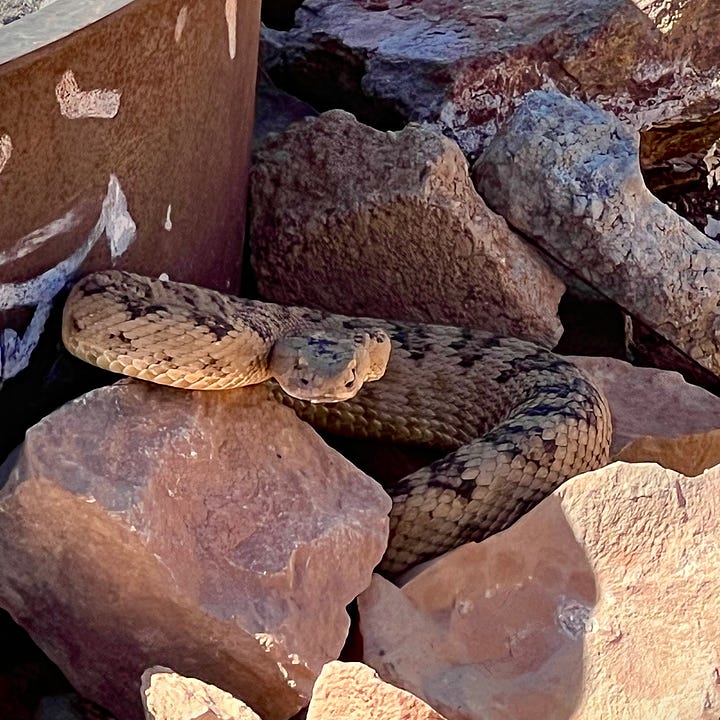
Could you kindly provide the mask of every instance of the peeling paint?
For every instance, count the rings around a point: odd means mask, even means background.
[[[95,89],[87,91],[80,90],[72,70],[66,70],[56,88],[56,97],[60,107],[61,114],[69,119],[90,118],[103,118],[107,119],[115,117],[119,111],[121,94],[119,90]]]
[[[179,43],[181,39],[187,19],[188,13],[188,9],[187,5],[183,5],[178,14],[175,27],[174,36],[175,42]]]
[[[14,329],[6,328],[0,332],[0,380],[12,377],[27,367],[47,321],[55,297],[74,276],[104,231],[110,245],[113,260],[124,252],[136,237],[135,224],[127,209],[127,203],[117,178],[111,174],[108,184],[108,190],[98,219],[84,243],[69,256],[45,272],[25,282],[0,284],[0,310],[35,306],[35,311],[29,324],[21,337]],[[21,246],[21,241],[15,244],[14,248]],[[60,218],[57,222],[61,222],[66,218]]]
[[[61,218],[52,221],[46,225],[28,234],[15,243],[10,249],[0,252],[0,266],[13,262],[33,252],[57,235],[70,231],[78,224],[79,219],[72,209]]]
[[[136,237],[136,224],[128,211],[126,198],[115,175],[111,175],[108,186],[108,192],[103,203],[102,212],[105,219],[105,231],[109,241],[113,262],[125,252]]]
[[[236,56],[237,44],[237,0],[226,0],[225,7],[225,13],[228,30],[229,57],[234,60]]]
[[[12,154],[13,148],[11,137],[6,133],[0,135],[0,173],[3,171]]]
[[[163,227],[167,231],[172,231],[173,225],[171,218],[172,205],[170,203],[167,208],[166,216]]]

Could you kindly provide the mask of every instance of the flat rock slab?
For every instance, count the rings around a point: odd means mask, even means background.
[[[290,410],[268,399],[264,387],[214,393],[176,391],[131,380],[89,393],[58,410],[29,431],[17,463],[0,494],[0,603],[59,667],[81,694],[109,709],[121,720],[143,717],[138,695],[142,671],[162,661],[184,675],[214,683],[248,704],[266,720],[285,720],[309,701],[312,686],[324,663],[339,656],[350,623],[344,608],[367,584],[386,547],[390,500],[381,487],[332,450]]]
[[[451,720],[523,718],[529,720],[684,718],[716,718],[720,709],[720,625],[716,622],[720,606],[720,466],[692,479],[654,465],[617,463],[570,480],[508,530],[477,544],[468,544],[436,560],[400,588],[378,576],[359,599],[360,627],[364,643],[364,662],[375,668],[384,680],[413,692]]]
[[[307,720],[445,720],[442,716],[421,700],[409,693],[382,681],[374,670],[361,663],[355,662],[346,663],[335,661],[325,665],[313,689],[313,696],[307,712]]]
[[[534,239],[541,248],[706,369],[720,375],[720,313],[717,300],[720,290],[720,247],[650,193],[639,170],[639,135],[611,114],[553,92],[537,91],[529,93],[472,170],[476,186],[489,205],[513,226]]]
[[[465,159],[455,143],[430,129],[412,125],[399,132],[381,132],[356,121],[348,112],[332,111],[290,126],[285,133],[270,137],[255,154],[251,180],[251,218],[249,244],[258,288],[263,297],[276,302],[315,307],[346,314],[477,327],[502,334],[533,340],[546,346],[554,346],[563,330],[556,312],[564,287],[533,248],[507,227],[506,221],[488,209],[471,184]]]
[[[295,28],[287,32],[264,30],[264,63],[277,82],[320,108],[344,106],[366,122],[386,127],[412,120],[435,122],[470,154],[482,149],[527,91],[551,86],[582,98],[592,98],[638,127],[670,119],[692,118],[716,108],[720,93],[716,80],[720,58],[717,41],[720,25],[715,0],[686,2],[609,0],[477,0],[471,3],[461,0],[306,0],[295,15]]]

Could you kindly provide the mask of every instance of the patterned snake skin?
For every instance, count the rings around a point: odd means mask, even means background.
[[[269,359],[274,343],[284,336],[323,331],[352,334],[380,329],[391,339],[392,351],[382,380],[366,383],[349,401],[320,404],[284,396],[283,400],[316,427],[343,435],[433,446],[447,450],[449,455],[399,480],[388,491],[393,499],[390,543],[380,568],[390,576],[466,542],[480,540],[509,525],[568,478],[607,463],[611,432],[610,415],[606,400],[575,365],[532,343],[463,328],[350,317],[235,298],[185,284],[156,280],[118,271],[107,271],[89,276],[76,284],[65,306],[62,337],[70,352],[105,369],[169,385],[197,389],[220,389],[268,381],[273,374]]]

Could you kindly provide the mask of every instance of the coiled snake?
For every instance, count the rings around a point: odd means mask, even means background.
[[[607,462],[612,428],[606,399],[573,364],[532,343],[463,328],[350,317],[232,297],[191,285],[162,281],[119,271],[105,271],[85,277],[72,289],[63,314],[63,341],[74,355],[106,369],[171,386],[194,389],[223,389],[268,381],[274,377],[288,394],[284,401],[317,427],[352,436],[431,445],[448,450],[449,455],[399,480],[388,491],[393,499],[390,543],[380,569],[391,575],[463,543],[481,539],[508,526],[565,480]]]

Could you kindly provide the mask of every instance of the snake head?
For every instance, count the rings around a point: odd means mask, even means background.
[[[287,336],[276,341],[270,355],[269,364],[271,373],[286,393],[295,398],[316,403],[338,402],[354,397],[365,382],[379,379],[384,374],[390,355],[391,343],[387,333],[378,329],[364,331],[356,331],[350,336],[330,331],[315,332],[302,336]]]

